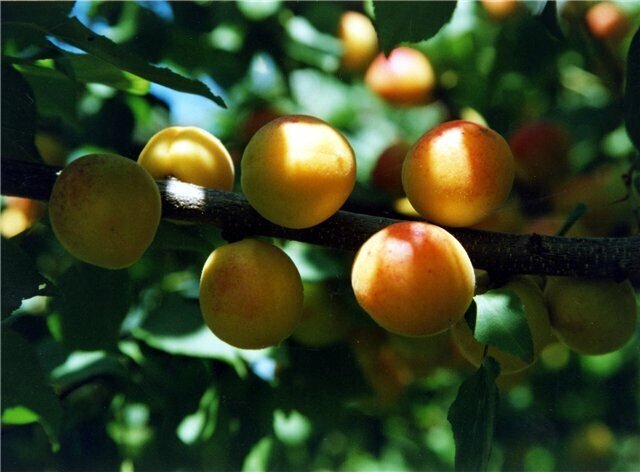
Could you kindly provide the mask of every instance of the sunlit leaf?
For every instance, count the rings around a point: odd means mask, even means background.
[[[453,431],[456,446],[455,467],[456,471],[483,471],[487,469],[493,438],[496,411],[498,403],[498,391],[495,381],[499,373],[499,366],[493,358],[487,357],[476,373],[461,384],[457,397],[449,409],[448,418]]]
[[[256,444],[255,444],[246,457],[242,469],[243,472],[250,472],[265,471],[269,470],[269,462],[274,446],[273,438],[269,437],[264,437]]]
[[[202,82],[186,78],[166,68],[154,66],[144,61],[124,47],[113,42],[109,39],[95,33],[83,25],[76,18],[72,18],[49,30],[50,34],[109,63],[121,69],[158,84],[163,85],[178,91],[202,96],[225,108],[222,98],[212,93],[210,89]]]

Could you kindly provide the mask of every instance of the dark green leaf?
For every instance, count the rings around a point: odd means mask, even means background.
[[[222,98],[212,93],[210,89],[202,82],[186,78],[166,68],[162,68],[151,65],[129,51],[126,47],[116,44],[106,37],[98,35],[83,25],[75,17],[49,30],[50,34],[121,69],[158,84],[166,86],[178,91],[202,96],[211,100],[220,106],[226,107]]]
[[[448,419],[452,427],[456,447],[455,462],[455,470],[460,471],[486,471],[490,455],[494,431],[495,416],[499,398],[498,391],[495,381],[499,373],[499,366],[493,358],[487,357],[474,375],[464,381],[461,385],[456,398],[448,411]]]
[[[89,54],[66,54],[56,61],[66,69],[72,71],[73,75],[78,82],[89,83],[100,83],[130,93],[139,95],[143,95],[149,92],[149,82],[136,76],[126,72],[111,64]]]
[[[36,126],[36,104],[33,92],[25,79],[10,65],[3,62],[2,67],[1,93],[2,97],[1,104],[1,158],[30,161],[40,160],[39,155],[34,143],[34,138]]]
[[[30,298],[36,295],[40,285],[47,281],[38,273],[35,263],[28,254],[23,251],[15,241],[2,238],[1,245],[1,263],[2,267],[1,276],[2,289],[1,306],[1,318],[4,319],[11,315],[13,311],[19,308],[23,299]]]
[[[625,92],[624,102],[625,106],[624,108],[625,122],[627,132],[636,149],[640,151],[640,27],[634,35],[628,51],[627,60],[627,70]]]
[[[535,2],[536,4],[540,4],[544,6],[541,12],[539,12],[540,18],[550,35],[554,38],[559,40],[565,38],[558,22],[557,11],[557,2],[554,0],[550,0],[545,2]]]
[[[2,422],[12,424],[22,424],[35,421],[39,421],[45,429],[53,446],[57,448],[57,436],[62,418],[62,411],[60,403],[53,390],[46,380],[35,353],[32,347],[27,340],[9,328],[3,328],[2,333]]]
[[[16,67],[23,75],[28,82],[35,96],[38,111],[40,116],[55,118],[61,118],[64,122],[73,123],[77,122],[76,107],[76,100],[77,88],[76,83],[63,73],[55,69],[33,65],[21,65]]]
[[[163,300],[159,307],[150,314],[141,327],[133,331],[134,336],[142,340],[154,348],[176,355],[180,355],[221,360],[233,366],[240,375],[245,375],[247,371],[242,359],[248,360],[264,355],[257,351],[245,351],[233,347],[215,337],[206,326],[203,321],[197,301],[188,300],[177,295],[165,295]]]
[[[523,304],[514,291],[507,289],[496,289],[475,297],[477,310],[474,337],[481,343],[495,346],[503,351],[514,355],[528,362],[532,361],[534,357],[533,342],[525,314]]]
[[[16,2],[6,2],[2,4],[2,22],[31,23],[46,29],[53,27],[66,20],[74,6],[75,2],[71,1],[18,1]]]
[[[388,53],[401,42],[417,42],[431,38],[450,20],[457,3],[453,1],[430,1],[420,2],[398,1],[374,1],[375,22],[380,44],[383,50]]]
[[[130,281],[126,270],[106,270],[86,264],[79,264],[72,267],[58,279],[59,296],[55,299],[59,317],[62,343],[71,350],[109,350],[114,351],[117,347],[121,324],[128,310],[130,302]]]

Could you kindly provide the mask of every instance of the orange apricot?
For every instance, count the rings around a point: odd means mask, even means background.
[[[236,347],[246,349],[257,349],[277,345],[292,334],[299,322],[302,314],[303,300],[303,285],[297,268],[285,252],[273,245],[256,239],[246,239],[216,248],[205,262],[200,279],[200,307],[205,323],[216,336],[227,343]]]
[[[288,115],[276,119],[263,126],[252,138],[245,149],[241,164],[241,183],[244,194],[255,210],[271,222],[290,228],[307,228],[318,224],[330,217],[345,203],[355,184],[356,164],[354,153],[349,143],[343,135],[329,124],[317,118],[303,115]]]
[[[443,123],[423,135],[408,152],[403,165],[402,181],[407,197],[417,212],[429,221],[439,224],[458,227],[473,225],[481,221],[503,204],[511,191],[515,173],[512,153],[506,141],[496,132],[487,127],[468,121],[456,120]]]
[[[385,100],[394,105],[419,105],[429,103],[433,98],[433,93],[435,89],[436,79],[435,73],[431,64],[425,55],[414,49],[407,47],[398,47],[390,52],[387,58],[382,52],[370,63],[365,75],[365,82],[369,88]]]
[[[372,183],[375,187],[386,192],[389,196],[396,197],[400,197],[404,195],[404,191],[402,185],[402,167],[406,154],[411,146],[404,141],[397,141],[389,146],[380,154],[372,171],[371,177]]]
[[[474,271],[470,259],[461,244],[446,230],[426,222],[408,221],[393,224],[382,229],[369,238],[358,251],[352,267],[351,282],[357,300],[362,307],[380,326],[393,333],[408,336],[425,336],[435,334],[447,329],[462,318],[473,297],[475,281]]]
[[[631,21],[627,13],[620,9],[620,7],[613,2],[604,1],[596,4],[589,8],[585,14],[585,22],[590,33],[596,38],[603,40],[619,40],[623,38],[630,32],[632,25]]]
[[[340,40],[343,47],[343,53],[341,57],[341,67],[345,70],[356,71],[365,68],[374,57],[378,51],[378,43],[376,31],[370,19],[365,15],[361,13],[353,11],[345,11],[339,19],[337,36]]]

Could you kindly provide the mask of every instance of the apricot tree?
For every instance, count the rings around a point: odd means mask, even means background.
[[[637,314],[640,273],[639,199],[640,99],[640,11],[635,4],[605,1],[606,17],[581,2],[373,2],[5,2],[2,9],[2,462],[6,469],[292,469],[575,469],[589,467],[632,469],[637,440]],[[395,144],[407,155],[377,160]],[[14,197],[28,198],[38,206],[18,204]]]

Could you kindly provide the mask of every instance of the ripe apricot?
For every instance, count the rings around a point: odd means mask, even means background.
[[[394,105],[419,105],[429,103],[433,98],[433,93],[435,89],[436,79],[435,73],[431,64],[425,55],[414,49],[407,47],[398,47],[390,52],[388,57],[381,53],[371,62],[365,74],[365,82],[367,86],[383,99]]]
[[[4,197],[5,207],[0,214],[0,234],[5,237],[10,238],[24,231],[29,228],[38,220],[43,216],[46,210],[46,203],[28,198],[14,197]]]
[[[357,71],[366,67],[378,51],[378,43],[376,31],[370,19],[364,14],[354,11],[345,11],[339,19],[337,35],[340,40],[343,47],[343,52],[340,63],[343,70]]]
[[[521,6],[519,0],[481,0],[481,4],[488,15],[491,19],[497,22],[505,21],[507,19],[515,15]]]
[[[200,307],[205,322],[209,328],[218,338],[235,347],[246,349],[259,349],[278,344],[291,335],[301,319],[303,303],[303,286],[298,270],[290,258],[282,250],[271,244],[255,239],[246,239],[216,248],[205,262],[200,279]]]
[[[402,180],[407,197],[413,206],[425,219],[438,224],[461,227],[474,225],[482,220],[502,205],[510,193],[514,178],[514,165],[512,153],[506,141],[496,132],[486,127],[469,121],[456,120],[443,123],[423,135],[408,152],[403,167]]]
[[[161,218],[161,197],[156,183],[146,170],[128,158],[109,154],[94,154],[79,158],[64,168],[54,185],[49,202],[49,213],[52,229],[58,240],[67,251],[82,261],[108,269],[120,269],[131,265],[139,259],[153,240]]]
[[[404,141],[398,141],[385,148],[381,154],[380,154],[372,171],[371,177],[372,183],[375,187],[386,192],[390,197],[400,197],[404,195],[404,191],[402,185],[402,166],[406,155],[410,147],[410,145]]]
[[[548,121],[538,121],[529,123],[516,130],[510,138],[509,142],[514,158],[516,166],[516,179],[528,187],[540,189],[550,189],[566,176],[569,166],[568,156],[570,147],[570,139],[567,130],[560,124]]]
[[[620,9],[620,7],[613,2],[604,1],[596,4],[589,8],[585,14],[585,21],[588,31],[595,37],[602,40],[618,40],[622,39],[630,32],[632,25],[631,21],[627,13]]]
[[[524,276],[512,278],[504,287],[511,290],[522,300],[526,318],[533,342],[534,358],[532,362],[527,362],[516,356],[501,350],[493,345],[488,347],[487,354],[497,360],[501,367],[501,374],[510,374],[521,371],[533,364],[541,351],[552,339],[548,312],[544,301],[543,292],[533,279]],[[454,341],[465,358],[475,366],[479,367],[483,360],[485,346],[476,340],[466,320],[462,319],[454,325],[451,331]]]
[[[427,336],[446,330],[461,318],[470,304],[474,293],[475,276],[471,262],[465,250],[453,236],[443,229],[425,222],[409,221],[390,225],[377,232],[364,243],[357,253],[352,267],[351,282],[357,300],[362,307],[380,326],[393,333],[408,336]]]
[[[551,325],[558,339],[574,351],[584,354],[602,354],[614,351],[622,347],[634,334],[638,315],[634,291],[630,281],[617,282],[610,279],[598,279],[563,277],[548,277],[545,289],[545,299],[549,310]]]
[[[345,137],[329,124],[319,119],[304,115],[288,115],[276,119],[263,126],[251,139],[244,152],[241,164],[241,183],[243,191],[250,204],[265,218],[276,224],[290,228],[307,228],[318,224],[330,217],[343,205],[355,185],[356,163],[353,151]]]
[[[141,152],[138,161],[157,181],[173,177],[181,181],[210,188],[229,191],[233,189],[234,175],[234,166],[230,154],[220,140],[205,130],[195,127],[169,127],[155,134],[147,143]]]
[[[326,283],[320,282],[305,282],[304,287],[304,301],[301,321],[292,335],[293,339],[304,345],[312,347],[324,347],[340,341],[345,338],[351,327],[349,311],[342,301],[332,294]]]

